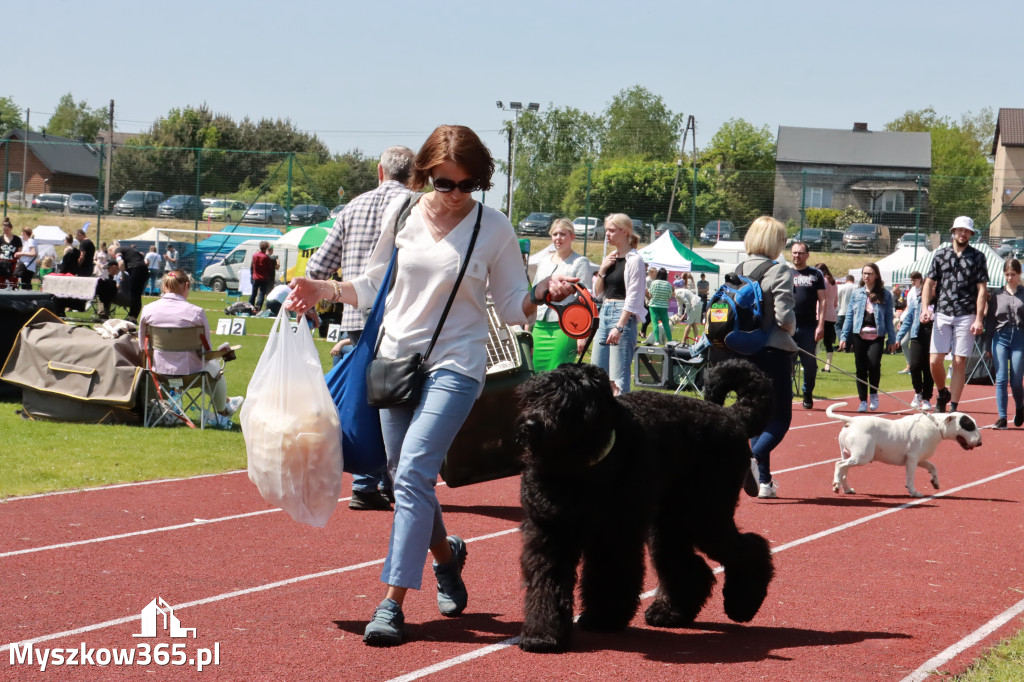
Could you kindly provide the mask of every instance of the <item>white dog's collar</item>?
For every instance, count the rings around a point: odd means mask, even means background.
[[[594,466],[600,462],[610,453],[614,446],[616,441],[616,431],[613,429],[608,443],[598,455],[590,462],[590,466]]]

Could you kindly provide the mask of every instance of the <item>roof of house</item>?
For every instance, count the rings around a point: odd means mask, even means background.
[[[131,140],[139,136],[139,133],[129,132],[121,132],[115,131],[113,134],[113,143],[116,145],[124,145]],[[108,131],[106,129],[102,129],[97,132],[96,141],[98,143],[107,144]]]
[[[993,156],[996,152],[999,144],[1005,147],[1019,147],[1024,146],[1024,109],[1000,108],[997,119],[992,151]]]
[[[776,162],[931,169],[931,143],[930,132],[914,133],[882,131],[862,131],[780,126],[777,141]]]
[[[8,132],[4,139],[25,140],[31,144],[30,150],[51,172],[95,178],[99,174],[100,162],[99,149],[90,143],[36,132],[15,129]]]

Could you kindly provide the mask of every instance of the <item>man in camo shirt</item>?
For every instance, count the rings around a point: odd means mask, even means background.
[[[937,412],[945,412],[948,404],[955,412],[965,383],[966,362],[972,351],[976,338],[983,333],[988,277],[986,257],[968,243],[975,231],[973,220],[965,215],[956,218],[951,229],[952,243],[950,248],[941,248],[936,251],[921,292],[921,322],[925,323],[934,320],[930,351],[930,369],[938,391],[936,405]],[[945,387],[946,375],[943,358],[952,351],[953,356],[952,371],[949,390]]]

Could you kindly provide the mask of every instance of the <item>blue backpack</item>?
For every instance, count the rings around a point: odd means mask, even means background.
[[[741,274],[739,265],[733,273],[726,274],[725,281],[710,299],[707,314],[706,336],[713,345],[741,355],[752,355],[764,349],[771,332],[762,330],[763,312],[763,292],[759,283],[764,275],[777,262],[769,260],[758,266],[748,277]]]

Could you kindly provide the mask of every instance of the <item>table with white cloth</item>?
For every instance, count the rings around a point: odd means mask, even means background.
[[[83,277],[63,275],[47,275],[42,278],[42,292],[52,294],[56,297],[87,301],[91,301],[95,296],[96,288],[99,278],[93,277]]]

